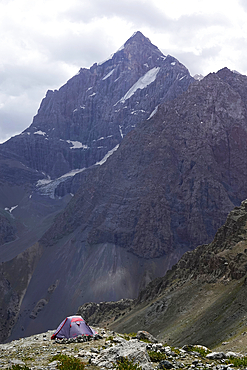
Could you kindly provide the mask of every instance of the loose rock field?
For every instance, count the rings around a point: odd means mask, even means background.
[[[81,359],[87,369],[114,369],[117,365],[117,359],[126,358],[134,363],[138,363],[141,368],[145,370],[160,369],[171,369],[200,370],[204,369],[221,370],[234,370],[241,367],[241,369],[245,368],[244,364],[245,354],[230,352],[212,352],[207,348],[200,345],[192,346],[188,345],[181,348],[174,348],[164,343],[158,343],[156,339],[148,333],[141,331],[135,336],[119,334],[99,328],[94,328],[99,334],[94,337],[80,337],[75,340],[51,340],[52,331],[17,340],[4,344],[0,344],[0,368],[5,369],[11,368],[14,365],[19,365],[19,370],[25,366],[33,370],[56,370],[59,364],[59,360],[54,360],[54,356],[59,355],[65,355]],[[234,359],[242,359],[242,365],[237,366],[232,363]]]

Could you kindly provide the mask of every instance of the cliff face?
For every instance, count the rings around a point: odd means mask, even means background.
[[[71,233],[79,226],[83,231],[89,245],[96,245],[100,243],[113,243],[143,257],[150,258],[168,255],[172,251],[182,249],[193,249],[198,245],[210,241],[219,227],[223,224],[230,209],[241,202],[247,195],[244,184],[247,174],[247,131],[246,100],[237,92],[247,85],[247,77],[236,75],[226,69],[216,74],[210,74],[201,81],[192,84],[186,92],[172,102],[162,105],[154,116],[140,124],[126,136],[116,153],[108,160],[106,165],[85,174],[81,174],[81,181],[83,185],[66,209],[58,218],[54,225],[41,240],[45,245],[51,245],[64,235]],[[234,80],[237,87],[233,87],[220,77],[223,74]]]
[[[158,105],[163,102],[172,99],[187,89],[189,85],[193,80],[188,71],[179,61],[170,56],[165,56],[145,37],[138,31],[125,43],[123,47],[106,61],[99,64],[95,63],[90,69],[80,69],[79,73],[71,79],[57,91],[48,91],[31,126],[20,135],[16,136],[0,146],[0,151],[12,157],[18,157],[23,163],[36,170],[43,171],[48,178],[56,178],[74,169],[81,169],[86,168],[101,160],[108,152],[119,144],[124,136],[135,127],[137,123],[148,118]]]

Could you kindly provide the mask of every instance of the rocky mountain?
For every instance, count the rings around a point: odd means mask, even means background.
[[[178,60],[170,56],[164,56],[158,48],[138,31],[114,54],[107,60],[101,63],[96,63],[89,69],[84,68],[57,91],[48,91],[30,127],[20,134],[0,145],[0,169],[1,173],[0,192],[1,238],[0,261],[7,261],[34,244],[50,226],[55,215],[62,210],[80,186],[80,177],[75,175],[95,165],[102,165],[117,148],[125,135],[136,126],[138,122],[151,116],[162,102],[173,98],[185,90],[193,80],[188,71]]]
[[[10,290],[17,295],[18,319],[10,338],[14,338],[44,330],[53,323],[55,316],[62,320],[64,315],[75,311],[80,304],[90,301],[110,301],[122,298],[133,298],[155,277],[162,276],[182,255],[185,251],[212,240],[216,231],[225,221],[228,211],[246,197],[244,182],[246,177],[246,99],[245,95],[246,77],[224,69],[217,73],[208,75],[202,80],[191,84],[187,91],[172,101],[163,104],[151,118],[139,124],[125,136],[117,151],[112,154],[104,165],[95,167],[78,174],[82,186],[68,204],[64,211],[57,216],[52,226],[44,233],[36,247],[42,257],[36,263],[31,278],[28,282],[23,297],[10,283]],[[9,310],[8,314],[17,317],[17,312]],[[9,266],[4,275],[8,281]],[[17,264],[18,257],[8,264]],[[30,265],[28,256],[25,264]]]
[[[109,308],[107,313],[109,328],[123,332],[133,332],[140,327],[172,345],[181,346],[179,345],[202,343],[211,348],[218,346],[226,350],[234,347],[244,349],[246,345],[246,338],[247,280],[247,201],[243,201],[240,207],[236,207],[229,215],[224,225],[218,230],[213,241],[207,245],[201,245],[193,251],[186,252],[179,261],[166,275],[153,281],[141,292],[136,300],[125,308],[123,303],[119,304],[120,309],[117,317],[110,306],[104,305]],[[85,312],[88,320],[94,317],[87,308],[90,304],[85,305],[79,308],[79,312]]]
[[[41,239],[41,243],[47,246],[77,230],[82,233],[89,246],[107,243],[122,247],[141,257],[156,258],[164,255],[168,256],[174,251],[183,251],[194,248],[198,245],[212,240],[216,231],[224,222],[229,211],[247,196],[244,184],[247,174],[247,164],[245,159],[247,154],[246,97],[247,77],[235,74],[225,68],[216,74],[210,74],[202,80],[191,85],[185,93],[172,101],[161,106],[153,117],[141,123],[127,135],[116,152],[108,160],[106,165],[93,171],[81,175],[82,186],[63,213],[59,215],[55,223]]]
[[[31,126],[22,133],[0,145],[0,261],[6,261],[1,267],[2,320],[1,329],[1,341],[8,336],[19,314],[20,305],[25,303],[25,295],[35,272],[36,264],[33,254],[35,249],[38,261],[44,250],[37,242],[52,224],[54,218],[66,205],[83,182],[80,175],[86,176],[105,163],[110,155],[116,151],[120,142],[139,122],[152,116],[156,112],[158,105],[165,101],[170,100],[185,90],[193,80],[188,71],[179,61],[170,56],[165,56],[146,38],[138,31],[113,55],[106,61],[94,65],[89,69],[83,69],[57,91],[48,91]],[[71,253],[71,260],[67,255],[72,251],[66,246],[62,255],[52,257],[57,263],[59,274],[55,277],[53,268],[42,286],[39,273],[37,294],[31,306],[28,298],[28,308],[23,315],[34,320],[42,308],[48,304],[53,293],[59,284],[62,289],[61,276],[63,272],[59,270],[61,262],[69,269],[69,259],[72,263],[78,247],[76,243],[75,254]],[[131,264],[141,264],[135,273],[141,272],[143,264],[148,266],[140,275],[135,284],[120,288],[116,279],[115,286],[106,294],[106,288],[99,295],[99,286],[94,292],[95,299],[116,299],[127,296],[135,296],[140,284],[146,284],[153,276],[157,276],[151,262],[141,262],[135,257]],[[89,260],[95,257],[83,244],[81,259],[88,261],[88,265],[81,273],[86,273],[88,281],[92,280],[92,265]],[[73,309],[81,303],[86,282],[78,287],[80,293],[73,304]],[[50,261],[46,254],[47,261],[41,269],[44,273],[50,270]],[[120,266],[129,264],[129,258],[124,251],[123,261],[119,261]],[[93,295],[86,288],[85,300]],[[96,262],[94,277],[99,267]],[[108,274],[112,259],[106,269]]]
[[[136,32],[120,49],[107,60],[101,63],[96,63],[89,69],[83,68],[63,86],[57,91],[48,91],[40,106],[38,112],[29,128],[0,146],[0,152],[11,158],[17,158],[28,167],[43,172],[47,180],[58,178],[71,170],[87,168],[102,160],[106,154],[120,143],[123,137],[135,127],[137,123],[148,118],[160,103],[172,99],[187,89],[189,85],[193,80],[188,71],[178,60],[171,56],[164,56],[161,51],[139,32]]]
[[[6,173],[1,183],[1,208],[5,226],[3,236],[8,238],[10,233],[16,239],[2,245],[0,249],[1,260],[5,261],[0,267],[1,281],[0,288],[2,319],[0,329],[1,341],[17,338],[52,328],[55,319],[61,321],[67,314],[73,314],[84,302],[116,301],[123,298],[133,299],[155,278],[163,276],[185,252],[205,243],[211,242],[218,228],[223,225],[229,211],[247,197],[245,184],[247,173],[247,126],[246,105],[247,77],[230,71],[226,68],[193,82],[186,68],[172,57],[166,57],[141,34],[137,33],[109,60],[88,70],[83,70],[58,91],[47,94],[33,123],[24,133],[0,146],[0,165]],[[121,78],[121,84],[113,90]],[[109,89],[103,86],[109,83]]]

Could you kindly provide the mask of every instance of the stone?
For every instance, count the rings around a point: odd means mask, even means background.
[[[160,362],[157,368],[160,369],[170,369],[174,367],[172,363],[166,360],[164,360]]]
[[[13,359],[9,360],[9,363],[12,365],[17,365],[24,366],[25,364],[25,362],[21,360],[16,359]]]
[[[146,331],[138,331],[136,335],[136,338],[140,340],[146,340],[153,343],[157,343],[158,341],[155,337]]]
[[[226,353],[226,358],[230,358],[231,357],[236,358],[240,358],[244,356],[241,354],[230,351]]]
[[[208,354],[207,353],[206,358],[211,359],[225,359],[226,357],[225,353],[221,352],[212,352]]]
[[[124,343],[115,345],[116,346],[101,351],[100,355],[95,358],[91,361],[92,365],[97,365],[95,366],[110,368],[114,368],[114,364],[116,364],[118,359],[123,357],[134,362],[146,370],[151,370],[152,368],[151,362],[146,350],[146,344],[138,341],[139,340],[131,340]]]

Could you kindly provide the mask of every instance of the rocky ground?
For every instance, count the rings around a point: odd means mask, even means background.
[[[244,361],[245,352],[240,353],[232,352],[228,342],[221,345],[228,349],[224,351],[213,352],[204,346],[198,345],[192,346],[188,345],[181,348],[175,348],[170,346],[165,343],[159,343],[153,336],[146,332],[140,331],[135,335],[119,334],[100,328],[94,328],[98,333],[95,338],[89,337],[81,337],[75,340],[51,340],[52,331],[24,338],[4,344],[0,344],[0,368],[5,369],[11,368],[14,365],[19,365],[19,370],[24,369],[25,366],[33,370],[54,370],[58,368],[59,360],[53,357],[57,355],[65,355],[78,358],[83,362],[88,369],[110,369],[116,367],[117,360],[124,357],[133,362],[138,363],[141,368],[146,370],[159,369],[179,369],[200,370],[204,369],[221,370],[228,370],[232,369],[243,368],[240,363],[236,365],[234,358],[242,359],[242,365]]]

